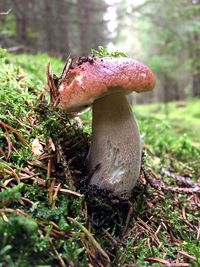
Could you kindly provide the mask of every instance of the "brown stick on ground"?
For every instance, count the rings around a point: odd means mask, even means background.
[[[200,189],[199,187],[189,188],[176,187],[170,186],[166,186],[161,179],[153,178],[150,174],[150,170],[146,171],[143,166],[142,168],[141,168],[144,174],[144,176],[147,181],[153,188],[163,191],[167,191],[172,193],[187,194],[191,194],[196,193],[200,194]]]

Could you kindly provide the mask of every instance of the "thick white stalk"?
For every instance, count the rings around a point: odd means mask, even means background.
[[[92,140],[87,160],[89,168],[93,174],[89,183],[102,189],[106,189],[117,195],[125,194],[129,196],[139,176],[141,164],[141,151],[139,131],[137,125],[133,112],[132,112],[124,94],[122,93],[115,93],[96,100],[93,104],[92,139]]]

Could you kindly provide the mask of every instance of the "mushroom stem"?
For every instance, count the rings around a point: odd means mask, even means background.
[[[89,170],[91,170],[92,176],[90,182],[91,185],[95,185],[102,189],[106,189],[117,195],[125,195],[130,196],[132,190],[139,176],[141,164],[141,157],[140,136],[135,117],[123,93],[113,93],[102,98],[95,100],[93,104],[92,140],[87,159]]]

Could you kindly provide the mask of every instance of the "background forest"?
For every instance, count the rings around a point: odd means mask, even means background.
[[[119,50],[126,53],[131,57],[138,59],[147,63],[157,75],[158,81],[156,90],[152,93],[148,93],[137,97],[139,102],[165,101],[178,100],[200,96],[200,45],[200,20],[199,16],[200,10],[200,4],[199,0],[143,0],[132,1],[126,0],[123,1],[115,0],[100,1],[96,0],[58,0],[2,0],[0,4],[0,45],[7,48],[11,52],[25,52],[30,53],[45,52],[52,56],[59,57],[65,59],[69,54],[75,57],[86,55],[90,53],[91,48],[96,48],[100,45],[105,46],[112,50]]]
[[[162,267],[200,267],[200,0],[0,0],[0,267],[102,267],[106,266],[141,267],[145,266]],[[92,113],[90,109],[80,114],[69,114],[53,106],[47,85],[46,68],[49,61],[56,75],[60,75],[66,60],[69,55],[76,59],[92,52],[102,56],[114,51],[126,53],[130,57],[142,61],[153,70],[157,78],[156,88],[151,92],[127,96],[134,111],[140,131],[140,139],[142,147],[142,159],[140,175],[129,199],[116,197],[109,192],[99,191],[89,185],[91,175],[85,166],[85,162],[92,137]]]

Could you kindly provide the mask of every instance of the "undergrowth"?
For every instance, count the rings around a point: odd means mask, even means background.
[[[200,111],[199,107],[200,103],[200,98],[195,98],[193,99],[188,99],[184,101],[178,101],[167,103],[155,103],[135,106],[134,109],[136,113],[142,116],[146,116],[148,117],[153,115],[154,118],[158,118],[160,120],[166,121],[166,120],[170,122],[172,133],[174,132],[176,135],[180,135],[187,134],[187,135],[197,147],[200,147],[200,142],[199,144],[200,136],[200,122],[199,124],[200,116]],[[167,114],[165,113],[167,108]]]
[[[109,201],[92,195],[87,185],[88,176],[84,163],[87,154],[91,128],[91,112],[83,113],[81,118],[72,117],[50,106],[43,90],[45,67],[50,58],[46,55],[28,56],[10,55],[0,49],[0,159],[0,266],[97,266],[163,266],[199,266],[200,262],[199,187],[200,150],[193,146],[192,142],[187,135],[178,136],[172,132],[170,122],[159,118],[138,116],[143,146],[143,164],[139,180],[130,200],[122,202],[115,199]],[[50,59],[60,69],[62,63],[57,60]]]

